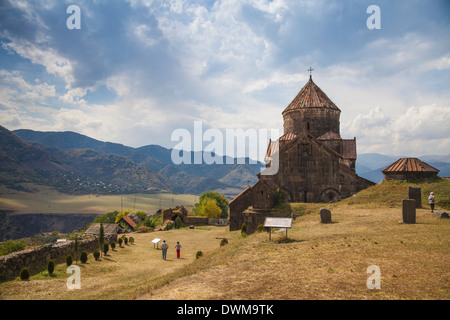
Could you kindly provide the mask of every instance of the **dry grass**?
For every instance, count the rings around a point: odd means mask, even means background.
[[[450,263],[450,255],[448,235],[450,230],[450,221],[436,219],[426,210],[418,210],[418,224],[408,225],[397,222],[402,217],[398,209],[370,209],[341,207],[333,211],[333,224],[322,225],[317,214],[312,214],[300,217],[296,220],[292,229],[288,231],[288,241],[278,241],[274,238],[269,242],[267,233],[255,234],[230,244],[228,248],[216,253],[216,256],[202,262],[209,267],[189,276],[178,279],[139,298],[146,299],[332,299],[449,299]],[[381,290],[369,290],[365,284],[369,275],[365,272],[370,265],[378,265],[381,270]],[[284,233],[280,233],[277,240],[282,240]]]
[[[353,198],[328,206],[332,211],[332,224],[321,224],[317,209],[324,205],[310,204],[306,205],[292,204],[294,210],[305,213],[297,218],[285,239],[285,232],[273,233],[271,242],[267,233],[257,233],[242,239],[239,231],[229,232],[227,228],[213,227],[135,235],[136,245],[118,250],[102,261],[94,261],[90,255],[90,262],[82,267],[82,290],[68,291],[65,285],[67,275],[62,273],[53,279],[43,275],[36,275],[26,282],[15,280],[0,284],[0,299],[149,299],[158,300],[177,299],[190,300],[227,299],[231,300],[250,299],[256,300],[297,299],[437,299],[446,300],[450,299],[450,219],[437,219],[426,209],[417,209],[417,224],[401,224],[401,208],[398,201],[405,197],[406,186],[384,184],[365,190]],[[370,265],[379,265],[381,272],[381,290],[369,290],[365,284],[369,276],[366,271]],[[155,237],[163,237],[171,243],[170,261],[161,261],[161,251],[153,249],[150,241]],[[177,241],[182,242],[184,260],[176,260],[173,245]],[[447,186],[439,184],[429,187],[440,190],[441,199],[448,191]],[[229,244],[220,248],[218,237],[229,237]],[[205,254],[199,260],[194,258],[199,249]]]
[[[153,233],[133,233],[135,241],[133,245],[123,245],[110,252],[99,261],[95,261],[91,253],[88,257],[88,262],[84,264],[77,262],[81,270],[81,290],[67,290],[66,281],[70,275],[65,273],[67,268],[65,264],[56,265],[55,272],[56,276],[49,276],[47,270],[32,276],[29,281],[22,281],[18,279],[0,283],[0,299],[29,300],[55,300],[62,299],[66,300],[79,299],[87,300],[96,299],[134,299],[142,293],[148,291],[150,287],[163,284],[171,279],[163,276],[172,273],[177,274],[177,270],[191,263],[195,258],[195,253],[200,250],[206,253],[220,246],[220,241],[216,237],[226,236],[228,232],[225,227],[216,227],[192,229],[184,229]],[[161,250],[155,248],[151,241],[156,237],[164,239],[170,246],[166,262],[162,259]],[[178,240],[182,244],[181,259],[177,259],[174,246]]]

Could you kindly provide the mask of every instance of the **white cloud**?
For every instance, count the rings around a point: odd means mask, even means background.
[[[55,86],[44,83],[40,83],[40,81],[35,81],[35,84],[25,81],[22,76],[18,71],[14,71],[0,70],[0,104],[6,107],[15,109],[19,107],[23,107],[27,110],[31,111],[35,111],[43,105],[47,107],[50,103],[48,99],[56,97]]]
[[[366,114],[360,114],[356,116],[354,120],[343,124],[347,131],[358,139],[358,153],[375,152],[386,154],[412,156],[418,156],[426,154],[442,154],[450,150],[450,126],[448,126],[450,119],[450,106],[444,106],[433,104],[416,107],[412,105],[405,113],[398,117],[393,117],[389,112],[378,107]]]
[[[30,42],[26,40],[12,39],[10,43],[4,44],[4,46],[15,51],[16,53],[25,58],[30,60],[34,64],[43,65],[48,73],[62,78],[67,83],[67,87],[70,88],[75,79],[73,74],[74,70],[72,62],[58,54],[55,50],[50,47],[41,48],[39,45]]]

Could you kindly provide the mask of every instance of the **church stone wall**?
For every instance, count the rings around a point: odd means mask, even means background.
[[[340,134],[340,111],[336,110],[321,108],[306,108],[302,110],[295,110],[289,111],[283,114],[284,122],[284,134],[290,133],[299,134],[304,130],[309,131],[313,136],[318,137],[330,131]]]

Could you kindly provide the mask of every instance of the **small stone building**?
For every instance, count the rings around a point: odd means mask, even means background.
[[[174,221],[177,217],[181,217],[180,218],[183,223],[187,223],[187,217],[188,213],[187,209],[184,208],[184,206],[177,206],[174,208],[170,208],[162,209],[161,212],[162,210],[163,221],[169,220],[173,220]]]
[[[384,176],[384,180],[409,180],[424,179],[435,178],[439,172],[439,170],[422,161],[417,158],[401,158],[399,159],[382,170]]]
[[[117,235],[123,231],[121,227],[119,225],[112,223],[104,223],[103,226],[103,232],[105,237],[110,238],[114,241],[117,241]],[[100,233],[100,223],[92,223],[90,227],[85,231],[85,234],[88,235],[98,237]]]
[[[375,184],[371,181],[358,176],[355,171],[355,165],[357,156],[356,147],[356,138],[350,139],[343,139],[340,135],[340,110],[313,81],[311,75],[309,80],[293,100],[282,113],[284,124],[284,134],[278,140],[269,142],[266,154],[266,169],[258,175],[259,181],[252,187],[248,187],[229,203],[230,211],[230,230],[237,230],[241,228],[242,216],[250,206],[259,212],[273,208],[277,196],[281,196],[283,202],[335,202],[347,197]]]

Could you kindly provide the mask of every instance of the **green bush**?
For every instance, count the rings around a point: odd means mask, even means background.
[[[257,231],[260,232],[261,232],[265,230],[264,226],[261,224],[257,227]]]
[[[27,267],[26,267],[22,268],[22,269],[20,273],[20,279],[23,280],[28,280],[30,276],[30,273]]]
[[[124,244],[127,245],[128,243],[128,238],[127,237],[123,237]]]
[[[247,234],[247,227],[245,223],[243,223],[241,227],[241,234]]]
[[[66,261],[67,266],[68,266],[72,265],[73,261],[73,258],[71,254],[68,254],[66,257],[65,261]]]
[[[116,244],[113,240],[110,245],[111,245],[111,249],[114,250],[116,246]]]
[[[88,256],[86,251],[82,251],[80,255],[80,260],[82,263],[86,263],[88,259]]]
[[[121,238],[119,238],[118,241],[119,246],[121,247],[123,242],[123,239]]]
[[[108,243],[104,243],[103,252],[105,255],[106,255],[109,250],[109,244]]]
[[[47,266],[47,270],[50,275],[53,274],[55,266],[54,261],[50,260],[49,259]]]
[[[182,225],[182,221],[180,217],[178,215],[174,222],[174,228],[176,229],[180,229]]]
[[[95,250],[93,253],[93,255],[96,261],[97,260],[98,260],[100,256],[100,254],[99,250]]]
[[[0,256],[6,255],[14,252],[24,250],[26,247],[26,243],[24,239],[17,241],[10,240],[2,242],[0,242]]]
[[[131,245],[132,244],[134,243],[134,238],[133,237],[129,237],[129,241]]]
[[[197,251],[196,255],[196,259],[200,258],[203,254],[202,251]]]

